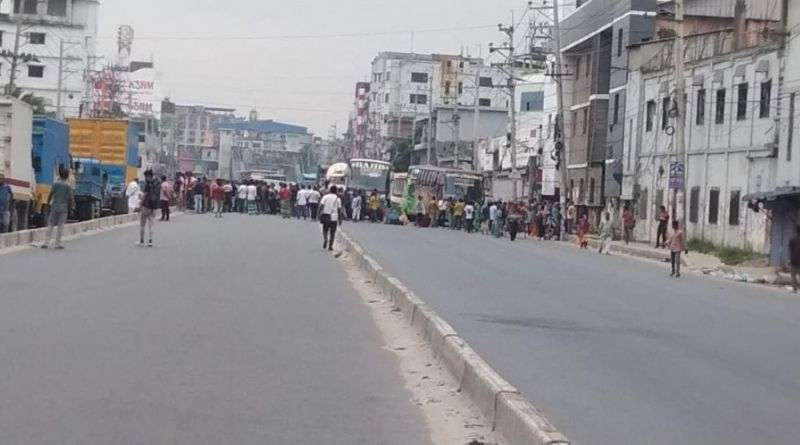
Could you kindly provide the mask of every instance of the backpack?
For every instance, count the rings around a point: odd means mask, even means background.
[[[145,195],[143,199],[143,206],[152,209],[156,209],[160,207],[160,182],[154,179],[153,181],[147,183],[145,187]]]

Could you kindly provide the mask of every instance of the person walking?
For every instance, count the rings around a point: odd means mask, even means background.
[[[298,211],[297,212],[297,219],[304,218],[302,219],[307,219],[308,215],[308,207],[307,209],[308,201],[308,191],[305,185],[301,185],[299,190],[297,194],[297,201],[296,203]]]
[[[177,210],[181,212],[185,211],[187,202],[186,191],[186,182],[183,173],[179,172],[175,173],[174,186],[174,195],[176,200],[176,204]]]
[[[204,207],[204,199],[206,191],[206,185],[202,179],[198,179],[193,189],[194,197],[194,210],[196,214],[203,213]]]
[[[688,254],[687,245],[684,233],[680,228],[680,225],[678,221],[673,221],[672,226],[672,231],[667,242],[667,246],[670,250],[672,272],[670,276],[678,278],[680,277],[681,256],[682,251]]]
[[[310,216],[312,220],[316,220],[317,218],[318,207],[321,199],[321,195],[315,186],[311,186],[307,198]]]
[[[4,175],[0,174],[0,234],[9,232],[11,227],[11,210],[13,203],[13,192],[10,186],[6,183]]]
[[[507,224],[509,235],[511,242],[515,241],[518,233],[522,216],[516,203],[512,203],[507,206],[508,211]]]
[[[612,240],[614,236],[615,230],[611,216],[609,212],[605,212],[603,221],[602,219],[599,229],[601,238],[601,245],[599,251],[600,254],[610,255],[610,249]]]
[[[215,218],[223,218],[223,213],[224,203],[226,196],[225,186],[222,179],[217,179],[215,184],[212,185],[211,193],[212,205],[212,211]]]
[[[789,263],[791,275],[792,276],[793,292],[797,293],[800,286],[798,283],[798,275],[800,275],[800,225],[796,226],[794,235],[790,240],[788,245],[789,255]]]
[[[170,220],[170,203],[174,196],[173,186],[168,180],[167,175],[161,175],[161,182],[159,187],[161,215],[160,221],[164,221],[166,222]]]
[[[334,185],[330,187],[329,192],[320,200],[319,217],[319,221],[321,222],[323,230],[323,249],[333,250],[339,218],[340,213],[342,209],[342,202],[337,192],[337,186]]]
[[[237,189],[236,196],[236,211],[240,213],[245,213],[246,202],[247,198],[247,185],[244,183],[240,183]]]
[[[453,206],[453,215],[454,223],[452,228],[456,230],[462,230],[463,224],[463,217],[464,213],[465,203],[463,199],[458,199]]]
[[[359,222],[361,218],[363,198],[362,197],[360,191],[356,191],[353,197],[351,202],[352,212],[352,222]]]
[[[661,205],[657,215],[658,224],[656,242],[656,248],[660,248],[665,247],[667,239],[667,232],[670,216],[665,206]]]
[[[160,202],[160,193],[159,182],[155,178],[152,170],[148,170],[144,172],[145,184],[142,200],[139,206],[140,218],[140,234],[138,246],[140,247],[144,246],[145,232],[146,226],[149,232],[148,247],[153,247],[153,228],[155,217],[155,211],[159,208]]]
[[[247,215],[258,215],[258,206],[257,201],[258,197],[257,193],[257,188],[254,182],[249,181],[247,187]]]
[[[474,220],[476,212],[475,206],[472,202],[468,202],[465,206],[463,211],[465,220],[466,228],[467,233],[472,233],[474,228],[475,221]]]
[[[292,210],[292,204],[291,200],[292,194],[291,190],[288,184],[284,183],[280,183],[280,190],[278,194],[278,198],[280,202],[280,209],[281,215],[283,219],[290,219]]]
[[[130,214],[134,213],[140,201],[140,192],[141,192],[139,183],[137,179],[134,179],[127,185],[126,189],[125,194],[128,199],[128,213]]]
[[[577,232],[578,236],[577,239],[577,243],[581,249],[588,249],[588,242],[587,237],[590,230],[590,224],[588,219],[588,215],[584,213],[580,218],[577,225]]]
[[[566,221],[566,234],[571,234],[574,232],[575,224],[577,216],[577,209],[572,200],[569,200],[567,204]]]
[[[425,206],[423,197],[421,195],[417,197],[414,205],[415,221],[415,227],[424,227],[425,210]]]
[[[495,228],[497,224],[498,216],[498,207],[496,202],[492,202],[489,208],[489,232],[493,234],[495,232]]]
[[[368,200],[369,215],[371,223],[376,223],[378,218],[377,212],[379,205],[379,200],[378,195],[376,190],[373,190]]]
[[[625,244],[629,244],[633,237],[633,230],[635,226],[635,221],[633,217],[633,213],[628,205],[625,205],[622,216],[622,220],[623,236]]]
[[[41,247],[45,249],[49,248],[51,243],[54,225],[57,229],[55,243],[55,249],[60,250],[64,249],[61,243],[62,240],[63,228],[66,222],[70,210],[74,211],[75,207],[74,193],[72,187],[66,182],[69,178],[69,170],[62,167],[59,171],[59,180],[53,186],[50,194],[48,198],[48,206],[50,210],[47,233],[45,242]]]

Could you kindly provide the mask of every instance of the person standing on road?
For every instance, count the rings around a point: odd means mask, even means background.
[[[64,250],[61,244],[63,229],[68,217],[69,211],[75,209],[75,203],[73,189],[67,182],[69,175],[69,170],[63,167],[59,172],[59,180],[53,186],[48,201],[48,205],[50,212],[45,243],[41,247],[45,249],[49,248],[52,238],[53,227],[57,226],[55,245],[55,249],[60,250]]]
[[[670,216],[665,206],[661,205],[657,217],[658,222],[656,248],[665,247],[667,238],[667,232]]]
[[[173,192],[176,200],[176,206],[179,211],[185,211],[187,202],[186,193],[186,182],[183,173],[177,172],[175,175]]]
[[[472,233],[473,231],[475,221],[474,220],[476,211],[474,206],[472,202],[468,202],[464,208],[464,215],[467,233]]]
[[[671,276],[678,278],[680,277],[681,255],[682,251],[688,254],[687,245],[684,233],[680,228],[680,224],[677,220],[672,223],[672,232],[667,242],[667,246],[670,250],[672,271]]]
[[[798,275],[800,275],[800,225],[795,227],[795,233],[788,246],[790,259],[790,266],[794,293],[797,293],[800,286],[798,283]]]
[[[226,197],[225,186],[222,179],[217,179],[215,184],[212,187],[211,193],[212,203],[212,210],[215,218],[223,218],[223,212],[224,202]]]
[[[128,199],[128,210],[129,214],[134,213],[139,204],[140,200],[140,192],[141,192],[138,180],[134,179],[127,185],[125,194]]]
[[[633,237],[632,235],[635,225],[635,221],[633,217],[633,214],[628,204],[624,206],[622,217],[622,222],[623,236],[625,244],[629,244]]]
[[[247,188],[247,211],[248,215],[258,215],[258,203],[257,205],[258,194],[257,187],[253,181],[249,181]]]
[[[588,215],[584,213],[580,218],[578,222],[577,231],[578,234],[577,243],[581,249],[588,249],[588,242],[587,238],[590,228],[590,224],[588,219]]]
[[[322,197],[320,202],[319,217],[323,230],[323,249],[333,250],[340,212],[342,211],[342,202],[337,192],[337,186],[333,185],[329,188],[329,193]]]
[[[174,195],[173,186],[168,180],[166,175],[161,175],[160,194],[160,200],[161,216],[160,221],[169,221],[170,217],[170,203]]]
[[[247,186],[244,182],[238,185],[237,192],[236,191],[237,196],[236,201],[236,211],[240,213],[245,213],[245,209],[247,197]]]
[[[614,236],[615,230],[611,216],[609,212],[605,212],[603,221],[602,219],[599,229],[601,238],[601,245],[599,251],[600,254],[610,255],[610,249],[612,240]]]
[[[144,246],[145,226],[149,229],[148,247],[153,247],[153,228],[155,217],[155,211],[160,207],[160,189],[158,180],[155,178],[152,170],[148,170],[144,172],[145,180],[145,185],[142,199],[139,207],[140,217],[140,236],[138,246],[140,247]]]
[[[507,223],[509,235],[511,242],[515,241],[520,228],[520,224],[522,217],[519,210],[517,203],[510,203],[507,208],[508,212]]]
[[[462,230],[463,224],[463,219],[465,204],[463,199],[459,199],[453,206],[453,215],[454,223],[452,228],[456,230]]]
[[[321,195],[315,186],[311,186],[308,193],[308,202],[309,212],[312,220],[316,220],[317,218],[318,207],[321,199]]]
[[[292,192],[287,183],[281,183],[280,188],[281,186],[278,196],[280,203],[281,215],[283,219],[287,219],[291,218],[292,206],[291,200]]]
[[[0,175],[0,234],[5,233],[10,231],[11,223],[11,210],[13,202],[13,193],[11,188],[5,181],[4,175]]]
[[[496,202],[492,202],[489,208],[489,232],[493,234],[494,233],[498,218],[498,207]]]
[[[566,223],[566,234],[573,234],[577,215],[577,209],[572,200],[569,200],[567,204]]]
[[[308,215],[308,207],[307,209],[308,201],[308,191],[305,185],[301,185],[297,195],[297,204],[298,210],[297,219],[304,218],[302,219],[307,219]]]
[[[351,202],[352,210],[352,222],[359,222],[361,218],[362,206],[363,200],[360,191],[356,191],[353,197]]]
[[[193,189],[194,209],[195,213],[198,214],[203,213],[204,197],[206,190],[206,185],[202,179],[198,179]]]
[[[369,214],[371,223],[374,223],[378,221],[378,217],[377,213],[379,205],[379,200],[377,191],[373,190],[368,200]]]

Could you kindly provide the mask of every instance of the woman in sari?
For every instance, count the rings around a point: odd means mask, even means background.
[[[584,213],[580,218],[577,225],[577,232],[578,236],[576,241],[580,248],[586,249],[588,246],[587,236],[589,232],[590,228],[589,220],[588,219],[588,215]]]
[[[278,198],[280,202],[280,209],[282,218],[286,219],[291,218],[292,205],[291,200],[291,191],[287,184],[281,182],[280,189],[278,193]]]

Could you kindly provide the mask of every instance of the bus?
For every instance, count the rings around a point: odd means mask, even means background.
[[[452,198],[453,199],[462,199],[479,203],[483,200],[483,178],[480,173],[467,170],[420,165],[410,167],[405,186],[402,201],[402,211],[410,217],[414,212],[414,206],[417,197],[421,196],[426,204],[433,200]]]
[[[349,163],[349,180],[347,186],[348,189],[359,190],[363,190],[369,193],[376,190],[380,196],[387,196],[389,184],[391,165],[389,162],[377,160],[365,159],[352,159]]]
[[[404,206],[404,197],[407,183],[408,173],[392,173],[391,177],[389,199],[391,207],[400,213]]]
[[[328,168],[325,179],[329,185],[335,185],[340,187],[347,188],[348,186],[350,171],[350,169],[347,163],[335,163]]]

